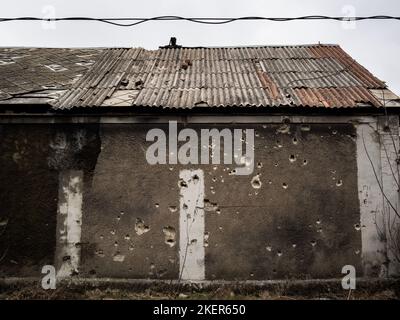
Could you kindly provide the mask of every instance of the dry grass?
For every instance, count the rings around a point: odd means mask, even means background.
[[[341,293],[333,293],[329,294],[316,292],[311,294],[303,295],[285,295],[278,292],[262,291],[252,294],[241,294],[227,288],[219,288],[210,292],[184,292],[180,293],[176,292],[167,293],[159,292],[148,289],[141,292],[135,292],[125,289],[116,289],[110,288],[106,289],[92,288],[88,289],[80,288],[71,289],[67,288],[62,288],[46,291],[39,288],[27,287],[26,288],[10,289],[0,292],[0,300],[24,300],[28,299],[45,300],[73,299],[86,300],[134,300],[173,299],[215,300],[306,300],[304,299],[324,300],[398,300],[400,297],[394,290],[387,290],[379,292],[371,293],[362,290],[350,292],[344,291]]]

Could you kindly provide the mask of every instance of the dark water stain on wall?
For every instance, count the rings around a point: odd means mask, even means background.
[[[56,234],[58,175],[57,171],[49,170],[47,163],[47,159],[49,151],[49,138],[51,134],[51,128],[47,126],[33,125],[3,125],[0,141],[0,253],[1,260],[0,265],[0,275],[5,276],[39,276],[42,266],[49,264],[53,264]]]
[[[59,171],[70,169],[83,170],[90,182],[90,173],[96,162],[100,147],[97,125],[3,125],[1,130],[0,147],[0,243],[0,274],[11,276],[39,276],[43,265],[54,265],[56,242],[57,211],[58,205]]]

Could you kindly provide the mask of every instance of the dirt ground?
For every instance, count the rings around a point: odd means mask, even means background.
[[[386,290],[372,293],[364,290],[344,291],[341,293],[321,293],[316,292],[303,295],[287,295],[284,293],[265,291],[261,291],[249,294],[236,293],[232,290],[224,288],[220,288],[210,292],[159,292],[147,289],[142,292],[138,292],[125,289],[102,289],[96,288],[84,289],[75,289],[61,288],[54,290],[45,290],[37,288],[28,287],[24,288],[2,290],[0,293],[0,300],[28,300],[32,299],[39,300],[58,300],[62,299],[85,300],[151,300],[155,299],[168,300],[181,299],[204,300],[303,300],[399,300],[400,296],[397,290]]]

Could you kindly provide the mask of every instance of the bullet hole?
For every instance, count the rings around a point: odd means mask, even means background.
[[[270,252],[272,251],[272,247],[271,246],[267,246],[266,249],[269,253]]]
[[[190,241],[190,245],[196,245],[197,243],[197,239],[193,239]]]
[[[289,160],[292,164],[294,162],[296,161],[296,156],[294,155],[290,155]]]
[[[314,247],[317,245],[317,241],[315,240],[313,240],[309,243]]]
[[[105,236],[101,235],[99,236],[100,240],[103,240],[105,238],[103,237]]]
[[[223,229],[223,228],[224,227],[220,226],[218,227],[221,232]]]
[[[96,271],[93,269],[92,268],[89,272],[89,274],[94,276],[95,274],[96,276]]]
[[[280,165],[277,163],[275,163],[274,166],[277,167]]]
[[[205,232],[204,235],[204,247],[208,247],[209,245],[208,241],[209,239],[209,232]]]
[[[235,175],[236,174],[236,170],[234,169],[230,171],[229,174],[230,175]]]
[[[217,166],[214,166],[213,169],[215,172],[217,170]]]
[[[114,247],[118,247],[118,242],[116,240],[114,243]]]
[[[303,164],[305,167],[308,163],[308,162],[305,158],[305,160],[303,160]]]
[[[282,145],[280,140],[277,140],[276,142],[276,146],[277,148],[281,148],[284,146]]]
[[[187,183],[182,179],[181,178],[178,182],[178,186],[181,188],[187,188]]]
[[[355,253],[357,255],[359,255],[360,254],[360,250],[356,250]]]
[[[176,242],[176,233],[175,228],[171,227],[172,226],[168,226],[163,228],[163,232],[165,237],[165,243],[171,247],[175,246]]]
[[[177,211],[177,206],[169,206],[169,211],[173,213]]]
[[[262,185],[262,183],[260,179],[260,175],[259,174],[255,176],[254,176],[251,181],[251,184],[254,189],[260,189]]]
[[[288,185],[285,183],[283,183],[282,186],[283,189],[288,189]]]
[[[194,175],[192,178],[192,179],[195,185],[196,184],[200,181],[198,180],[200,180],[198,175]]]
[[[215,178],[214,176],[212,179],[213,182],[216,182],[217,180],[216,176]]]
[[[116,262],[120,262],[120,263],[124,261],[125,260],[125,256],[119,253],[116,253],[113,257],[113,261]]]
[[[0,227],[3,227],[7,225],[8,223],[8,219],[3,219],[5,220],[0,220]]]
[[[267,128],[267,125],[262,125],[262,128],[265,129]]]
[[[257,131],[255,131],[255,137],[259,137],[259,132]]]
[[[182,210],[187,210],[188,208],[187,204],[184,203],[182,207],[184,209]]]
[[[277,256],[280,257],[283,255],[282,251],[278,250],[277,252]]]
[[[302,126],[301,124],[301,131],[306,132],[311,131],[311,129],[310,125],[303,124]]]
[[[316,222],[317,225],[320,225],[321,224],[321,220],[318,219]]]
[[[133,251],[134,250],[134,246],[132,245],[130,245],[128,249],[130,250],[128,251]]]
[[[268,182],[268,184],[272,185],[270,184],[274,183],[270,180]]]
[[[318,228],[317,231],[317,233],[322,233],[323,231],[323,229],[322,228]]]
[[[155,206],[157,208],[159,208],[159,203],[156,203]]]
[[[219,215],[221,214],[221,210],[219,209],[218,208],[215,212]]]
[[[262,162],[258,162],[257,164],[257,168],[260,169],[261,169],[263,165]]]
[[[298,144],[298,140],[295,136],[292,140],[293,144],[296,145]]]
[[[333,135],[336,135],[337,133],[336,129],[335,131],[334,129],[332,132]]]
[[[341,187],[343,185],[343,181],[342,180],[338,180],[336,183],[337,188],[338,187]]]
[[[214,189],[215,188],[211,186],[210,189],[211,193],[214,194],[216,193]]]
[[[275,269],[272,270],[273,273],[277,273],[277,270]]]
[[[128,241],[130,240],[130,235],[128,234],[126,235],[125,235],[124,239]]]
[[[361,228],[360,224],[355,224],[354,226],[355,230],[360,231],[361,229]]]
[[[250,277],[254,277],[254,273],[250,273]]]
[[[296,248],[297,246],[297,244],[292,244],[292,248]]]
[[[111,235],[115,235],[116,231],[115,230],[111,230],[110,233]]]
[[[277,133],[286,134],[288,134],[290,131],[290,125],[286,124],[281,125],[277,130]]]
[[[139,218],[137,218],[135,224],[135,231],[137,235],[141,235],[149,231],[150,229],[150,227],[146,225],[145,224],[143,220]]]
[[[173,167],[169,167],[169,171],[173,171]]]

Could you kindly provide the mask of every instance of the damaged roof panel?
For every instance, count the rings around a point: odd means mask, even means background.
[[[42,93],[39,101],[53,101],[66,89],[69,89],[75,82],[86,74],[89,69],[93,66],[103,50],[101,49],[50,49],[28,48],[0,48],[0,103],[4,104],[18,102],[26,100],[26,103],[37,103],[36,99],[31,95],[34,93]],[[49,94],[46,100],[46,93],[50,93]]]
[[[379,107],[384,105],[383,100],[376,91],[385,90],[393,102],[400,99],[387,89],[386,85],[354,60],[337,45],[310,45],[308,46],[279,46],[212,48],[161,48],[157,50],[147,50],[139,48],[93,49],[0,49],[0,103],[6,103],[21,97],[34,97],[29,93],[42,91],[41,98],[46,97],[46,92],[54,90],[54,94],[48,95],[48,102],[56,109],[70,109],[76,107],[151,107],[174,108],[225,107],[233,106],[252,107],[274,107],[285,106],[334,108],[368,106]]]

